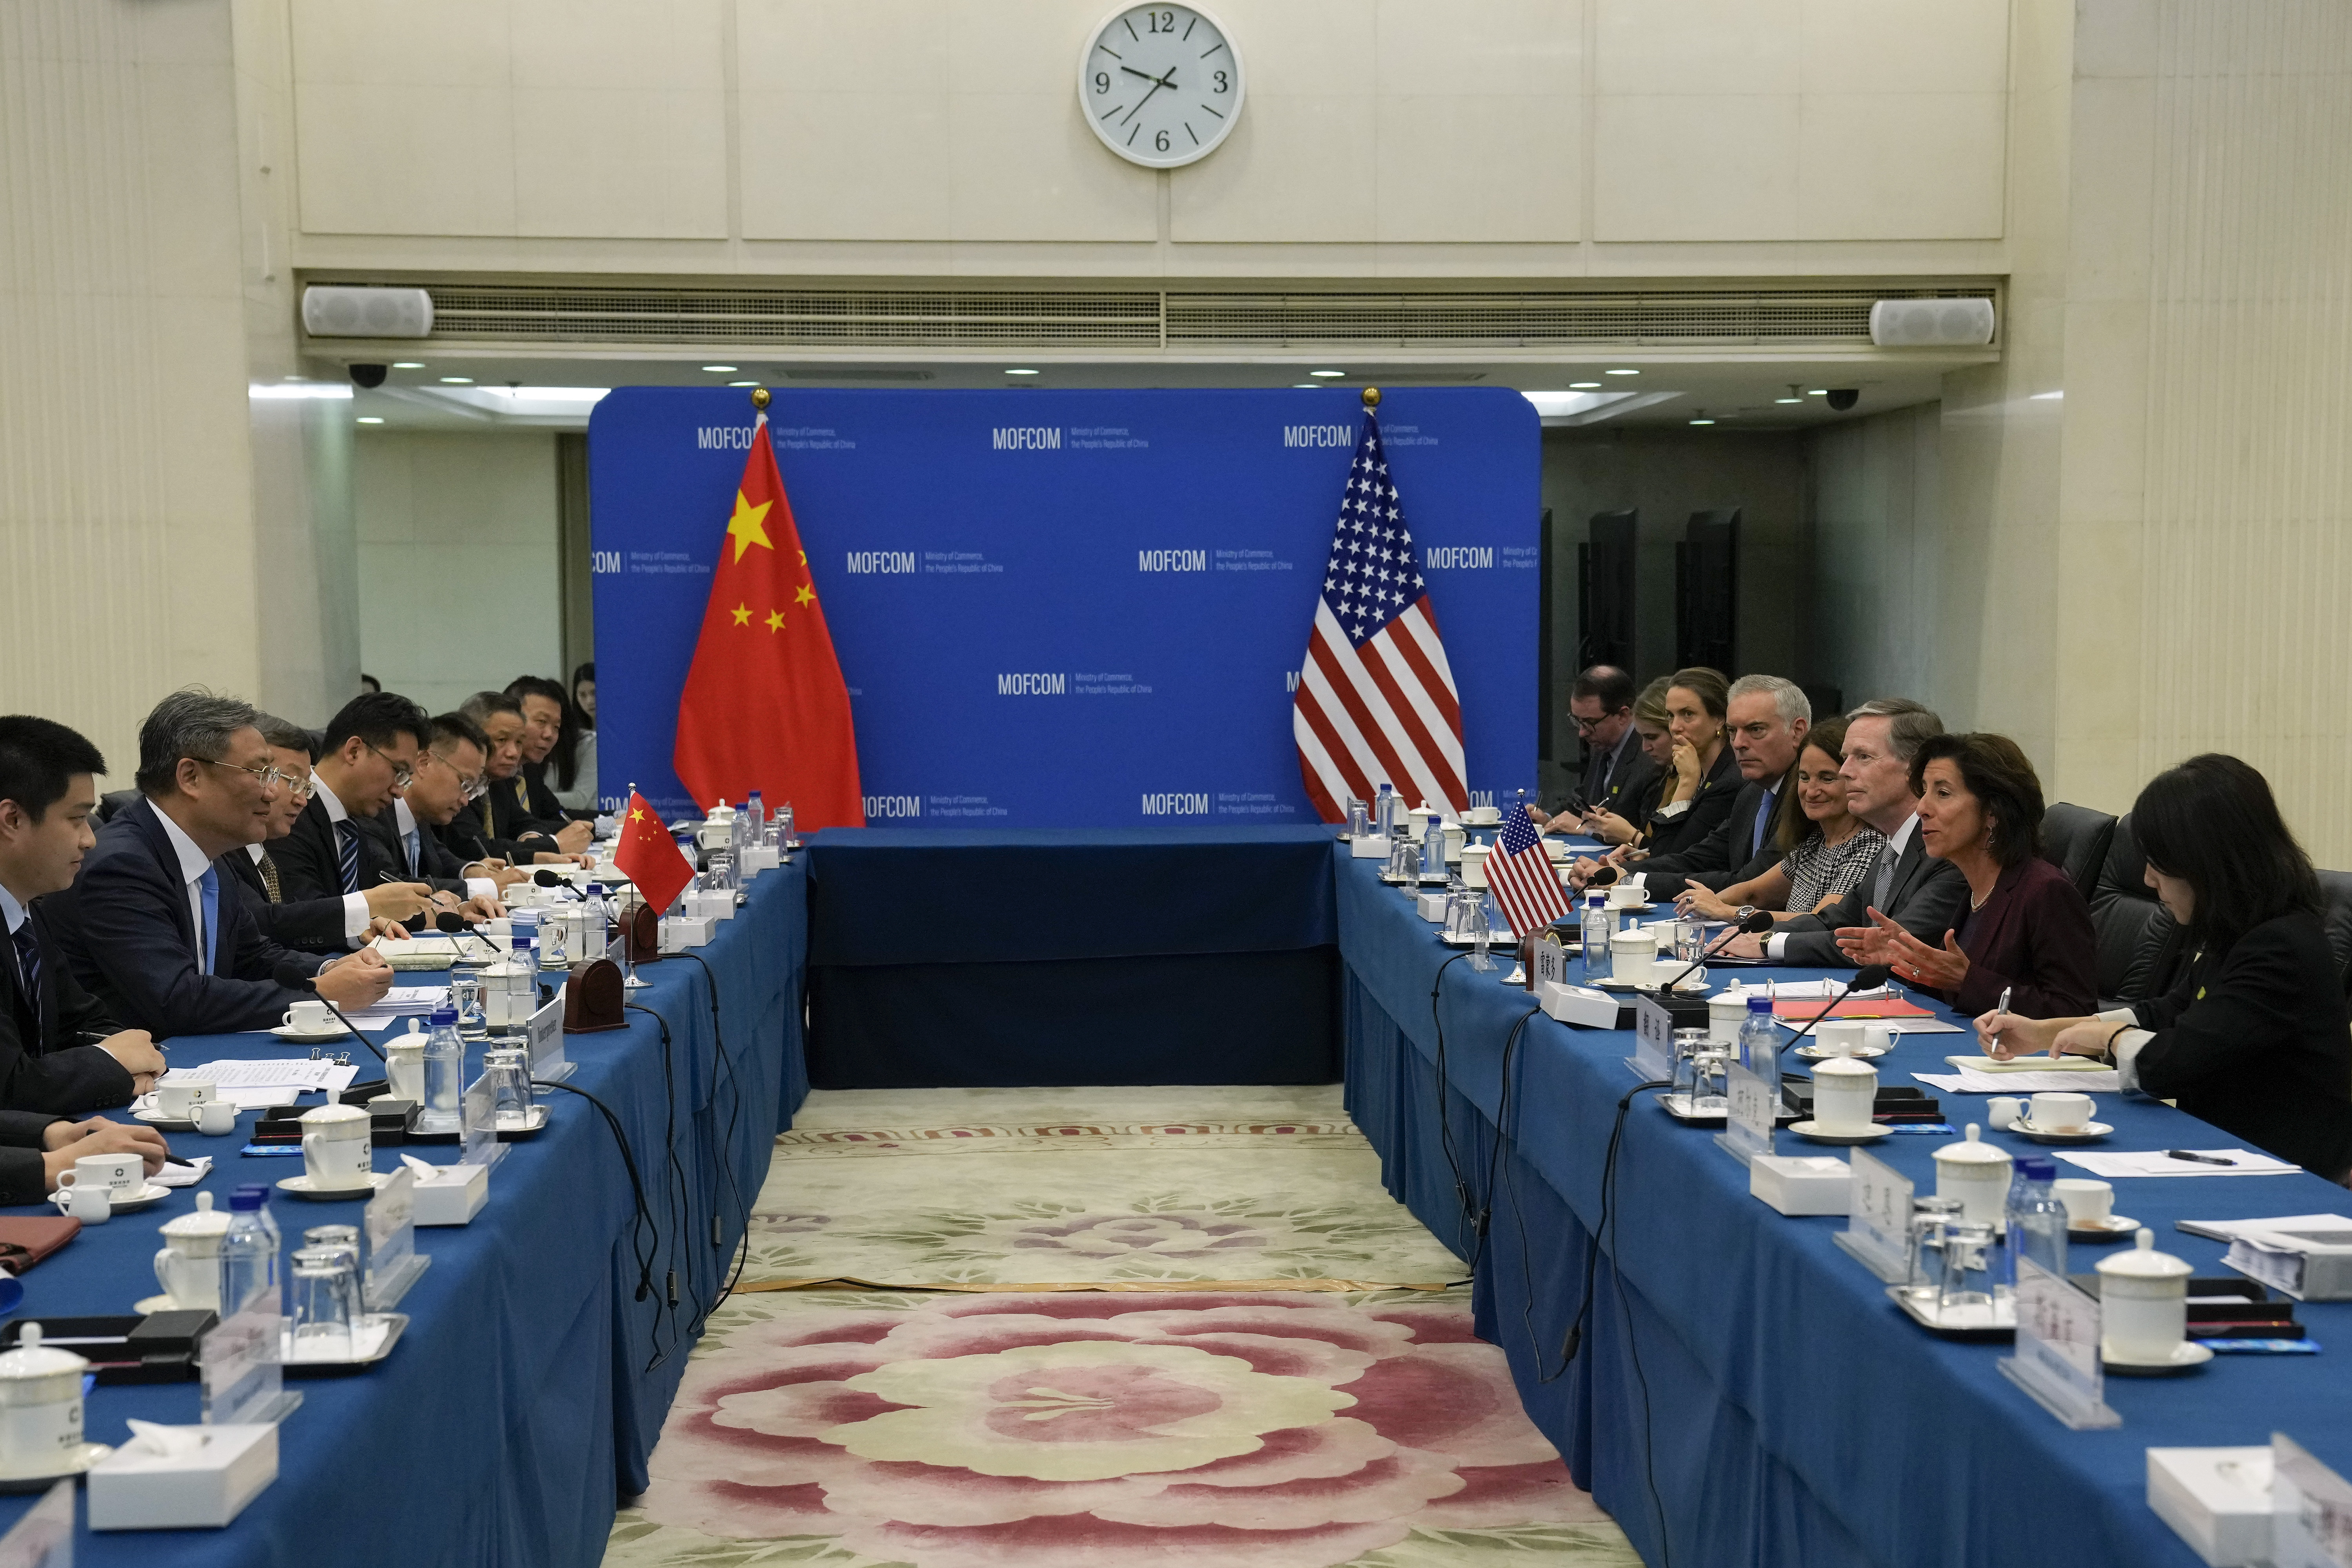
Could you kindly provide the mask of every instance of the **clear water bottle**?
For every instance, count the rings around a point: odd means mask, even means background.
[[[457,1030],[456,1009],[446,1005],[436,1009],[430,1016],[430,1033],[425,1050],[423,1109],[416,1122],[420,1132],[448,1133],[460,1131],[465,1049]]]
[[[612,912],[604,884],[591,881],[584,889],[583,909],[582,950],[576,958],[585,961],[602,957],[610,942],[610,923]]]
[[[1427,809],[1424,835],[1422,841],[1421,876],[1424,882],[1443,882],[1445,879],[1445,864],[1442,816],[1436,809]]]
[[[1778,1091],[1779,1081],[1778,1055],[1780,1035],[1774,1020],[1772,997],[1760,994],[1748,997],[1748,1015],[1740,1029],[1738,1047],[1738,1062]]]
[[[512,959],[531,984],[535,984],[539,968],[536,933],[517,928],[512,933],[510,952]]]
[[[1379,784],[1373,806],[1373,831],[1380,837],[1391,837],[1397,829],[1397,810],[1398,801],[1389,783],[1384,781]]]
[[[273,1288],[283,1289],[283,1283],[277,1268],[277,1262],[284,1254],[284,1237],[270,1204],[271,1189],[267,1184],[240,1184],[236,1191],[250,1192],[257,1198],[259,1221],[268,1238],[272,1267]]]
[[[2019,1160],[2007,1200],[2005,1215],[2011,1283],[2014,1279],[2014,1258],[2029,1259],[2058,1279],[2067,1278],[2067,1218],[2065,1209],[2054,1194],[2055,1163],[2048,1158],[2030,1157]]]
[[[751,842],[757,843],[761,841],[767,816],[762,792],[755,788],[751,794],[744,808],[744,815],[748,816]]]
[[[266,1188],[244,1186],[232,1194],[230,1223],[218,1246],[221,1311],[224,1319],[257,1304],[276,1311],[280,1305],[277,1268],[278,1253],[267,1215]]]
[[[790,801],[785,801],[781,806],[776,816],[777,829],[775,840],[780,847],[789,847],[795,837],[793,807]]]
[[[1611,977],[1611,942],[1615,925],[1607,905],[1606,895],[1599,891],[1589,893],[1581,921],[1584,974],[1588,985]]]

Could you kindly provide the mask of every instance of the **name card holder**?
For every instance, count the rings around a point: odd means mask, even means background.
[[[1901,1284],[1910,1277],[1909,1225],[1914,1183],[1858,1146],[1849,1151],[1851,1177],[1848,1228],[1832,1236],[1833,1241],[1885,1283]]]
[[[498,1140],[495,1122],[495,1091],[486,1074],[468,1086],[461,1098],[461,1156],[457,1163],[491,1168],[505,1157],[509,1147]]]
[[[2272,1439],[2273,1466],[2271,1562],[2274,1568],[2352,1568],[2352,1485],[2285,1435],[2274,1433]]]
[[[302,1405],[302,1394],[283,1387],[281,1359],[284,1320],[275,1292],[257,1289],[243,1309],[222,1320],[200,1343],[201,1422],[208,1426],[275,1425]]]
[[[566,1019],[569,1012],[568,994],[570,980],[553,999],[531,1015],[526,1026],[530,1077],[541,1082],[562,1082],[571,1078],[576,1067],[567,1059],[563,1044]]]
[[[1546,932],[1533,937],[1528,943],[1531,963],[1528,972],[1528,990],[1535,991],[1544,984],[1569,984],[1570,959],[1565,948]]]
[[[48,1488],[40,1500],[0,1540],[0,1568],[73,1568],[77,1479],[69,1476]]]
[[[415,1175],[404,1163],[365,1205],[363,1220],[365,1301],[368,1311],[385,1312],[394,1307],[430,1264],[431,1258],[415,1251]]]
[[[2099,1301],[2027,1258],[2016,1260],[2015,1353],[1996,1363],[2000,1372],[2072,1430],[2101,1430],[2121,1426],[2121,1416],[2104,1404]]]
[[[1635,1054],[1625,1059],[1640,1081],[1671,1080],[1674,1069],[1673,1017],[1668,1010],[1649,995],[1636,995],[1632,1005],[1636,1041]]]
[[[1775,1153],[1775,1130],[1780,1100],[1775,1086],[1768,1086],[1764,1079],[1742,1065],[1731,1063],[1727,1069],[1727,1111],[1725,1131],[1716,1136],[1715,1142],[1745,1166],[1757,1155]]]

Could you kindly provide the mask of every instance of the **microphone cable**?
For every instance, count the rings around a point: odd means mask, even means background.
[[[730,1157],[743,1100],[740,1079],[724,1042],[715,971],[698,952],[685,952],[679,955],[692,959],[702,969],[709,992],[709,1006],[716,1048],[731,1092],[730,1110],[725,1131],[719,1143],[718,1162],[740,1213],[740,1236],[713,1310],[730,1298],[749,1260],[750,1224],[757,1195],[747,1201]]]
[[[598,1097],[570,1083],[531,1079],[535,1089],[559,1089],[586,1099],[602,1115],[614,1140],[631,1186],[635,1212],[630,1230],[631,1250],[639,1266],[639,1278],[634,1299],[642,1302],[655,1291],[651,1277],[660,1243],[660,1230],[651,1216],[639,1171],[631,1145],[614,1112]],[[650,1249],[643,1243],[643,1232],[652,1231],[653,1240]],[[659,1348],[657,1337],[652,1347],[658,1360]],[[657,1363],[649,1361],[647,1370]]]
[[[1435,1037],[1433,1064],[1441,1153],[1448,1167],[1458,1210],[1465,1223],[1472,1221],[1473,1208],[1451,1127],[1449,1100],[1450,1084],[1446,1040],[1438,1002],[1444,976],[1452,964],[1468,956],[1467,952],[1455,953],[1442,963],[1433,981],[1430,1007]]]
[[[676,1147],[677,1103],[672,1035],[665,1016],[653,1008],[635,1003],[626,1003],[625,1007],[654,1016],[660,1029],[666,1100],[665,1144],[669,1183],[667,1211],[672,1220],[672,1277],[664,1293],[675,1336],[678,1305],[677,1252],[690,1226],[692,1205],[688,1181]],[[701,1295],[694,1284],[691,1264],[683,1270],[685,1290],[693,1298],[698,1324],[704,1312]]]
[[[1481,1205],[1471,1218],[1475,1240],[1474,1255],[1468,1261],[1473,1279],[1486,1249],[1502,1152],[1512,1111],[1514,1075],[1512,1071],[1515,1051],[1528,1021],[1540,1011],[1540,1006],[1528,1010],[1517,1018],[1505,1038],[1500,1067],[1500,1083],[1493,1139],[1489,1151],[1486,1173]]]

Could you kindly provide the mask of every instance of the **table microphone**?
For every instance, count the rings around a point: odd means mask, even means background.
[[[489,962],[498,962],[499,952],[494,945],[471,929],[471,924],[456,911],[443,911],[436,917],[435,926],[438,931],[457,937],[467,937],[481,943],[489,954]]]
[[[1682,980],[1701,967],[1734,937],[1742,934],[1760,934],[1769,931],[1775,922],[1771,911],[1758,909],[1742,920],[1735,922],[1718,936],[1714,946],[1705,949],[1699,958],[1661,988],[1663,993],[1670,994]]]
[[[319,994],[314,977],[303,972],[298,960],[282,960],[273,968],[273,979],[281,987],[316,996],[347,1030],[382,1061],[386,1060],[383,1051],[351,1022],[331,1001]]]
[[[1846,985],[1843,991],[1792,1037],[1782,1049],[1792,1049],[1841,1003],[1855,991],[1875,989],[1885,984],[1890,977],[1891,970],[1889,965],[1878,964],[1859,969]]]

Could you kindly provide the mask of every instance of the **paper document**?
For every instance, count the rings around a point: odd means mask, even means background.
[[[1734,989],[1742,992],[1768,993],[1776,998],[1806,999],[1823,999],[1835,997],[1843,993],[1843,983],[1831,980],[1774,982],[1768,986],[1743,984]],[[1878,988],[1853,992],[1848,1001],[1848,1005],[1891,998],[1891,988],[1882,986]],[[1843,1010],[1836,1016],[1844,1016]]]
[[[2324,1237],[2336,1244],[2352,1245],[2352,1215],[2327,1214],[2311,1214],[2238,1220],[2203,1220],[2185,1219],[2175,1222],[2177,1230],[2225,1242],[2254,1231],[2283,1231]]]
[[[1960,1026],[1933,1017],[1906,1018],[1886,1020],[1899,1037],[1918,1035],[1939,1035],[1963,1032]],[[1806,1027],[1811,1019],[1776,1016],[1775,1022],[1792,1034]],[[1844,1021],[1848,1016],[1842,1007],[1837,1013],[1830,1015],[1830,1022]],[[1854,1014],[1852,1021],[1867,1021],[1864,1014]]]
[[[446,985],[395,985],[368,1010],[371,1014],[383,1013],[396,1014],[428,1013],[446,1000],[449,992]],[[349,1015],[356,1024],[361,1015],[355,1012]]]
[[[1964,1068],[1949,1074],[1913,1073],[1915,1079],[1947,1092],[2020,1096],[2038,1092],[2121,1093],[2120,1073],[2112,1068],[2097,1073],[2073,1071],[2053,1072],[2015,1071],[1995,1075]]]
[[[2102,1178],[2216,1176],[2295,1173],[2301,1167],[2241,1148],[2183,1151],[2234,1163],[2225,1165],[2176,1159],[2159,1150],[2123,1152],[2057,1151],[2056,1157]]]
[[[200,1182],[211,1172],[213,1158],[207,1154],[190,1162],[168,1161],[152,1179],[155,1184],[168,1187],[185,1187]]]
[[[272,1086],[308,1089],[325,1088],[328,1077],[336,1070],[332,1062],[301,1058],[223,1059],[206,1063],[173,1067],[168,1075],[179,1081],[209,1081],[224,1088]]]

